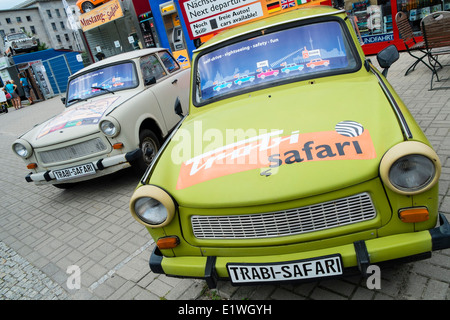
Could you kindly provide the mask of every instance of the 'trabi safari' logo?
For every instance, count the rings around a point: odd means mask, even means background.
[[[294,131],[289,135],[280,137],[284,130],[267,133],[224,146],[192,158],[182,163],[176,189],[183,189],[196,184],[227,175],[254,169],[265,169],[265,176],[271,175],[270,171],[286,165],[290,165],[316,161],[349,160],[366,160],[376,158],[376,152],[368,130],[364,130],[361,124],[351,121],[343,121],[337,124],[334,131],[329,131],[305,133]]]

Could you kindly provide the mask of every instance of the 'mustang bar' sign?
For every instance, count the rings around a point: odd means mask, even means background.
[[[93,28],[112,21],[121,17],[123,17],[123,12],[119,0],[111,0],[103,5],[92,10],[80,16],[80,22],[82,29],[84,32]]]

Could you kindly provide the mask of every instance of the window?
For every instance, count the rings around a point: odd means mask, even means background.
[[[60,35],[56,35],[56,38],[59,44],[60,43],[62,42],[61,39]]]
[[[272,32],[268,30],[263,35],[244,38],[240,41],[206,53],[198,57],[195,68],[197,73],[197,83],[194,87],[196,91],[195,95],[197,104],[205,103],[210,99],[219,98],[234,94],[239,94],[243,91],[257,90],[269,86],[273,86],[324,76],[348,73],[358,70],[358,61],[354,54],[354,50],[343,31],[339,21],[329,21],[293,27]]]
[[[20,27],[20,30],[24,33],[26,33],[25,27]]]
[[[21,23],[22,21],[21,17],[16,17],[16,19],[17,23]]]
[[[56,15],[57,17],[61,17],[61,15],[59,9],[55,9]]]
[[[34,35],[36,34],[36,31],[34,26],[30,26],[31,33]]]
[[[67,29],[65,27],[65,25],[63,21],[61,21],[60,24],[61,29],[63,30]]]
[[[11,24],[11,19],[10,18],[6,18],[6,22],[7,24]]]
[[[142,57],[140,61],[140,65],[142,72],[143,77],[145,82],[149,80],[154,77],[157,80],[161,78],[166,75],[166,74],[162,66],[157,58],[153,55],[148,55],[150,56]]]
[[[27,21],[32,21],[31,16],[26,16]]]
[[[11,28],[10,31],[10,33],[15,33],[15,31],[16,33],[15,28]]]
[[[166,52],[159,52],[159,55],[164,65],[170,73],[180,69],[180,67],[177,62],[173,59],[171,55]]]
[[[49,18],[52,18],[52,15],[50,10],[46,10],[47,14]]]
[[[65,39],[68,43],[70,41],[69,36],[68,34],[64,34]]]
[[[57,31],[56,24],[55,23],[51,23],[52,29],[55,31]]]

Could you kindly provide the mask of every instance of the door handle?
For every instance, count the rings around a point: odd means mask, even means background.
[[[172,84],[176,84],[178,81],[178,79],[176,79],[171,82]]]

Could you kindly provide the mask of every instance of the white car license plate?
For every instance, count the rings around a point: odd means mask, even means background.
[[[251,283],[270,282],[288,281],[299,280],[323,277],[341,275],[343,272],[341,256],[339,254],[309,259],[277,263],[260,264],[234,263],[228,263],[227,267],[232,283],[237,284]]]
[[[64,180],[76,178],[82,176],[90,175],[96,173],[96,171],[92,163],[88,163],[88,164],[81,165],[63,169],[59,170],[55,170],[53,171],[54,175],[57,180]]]

